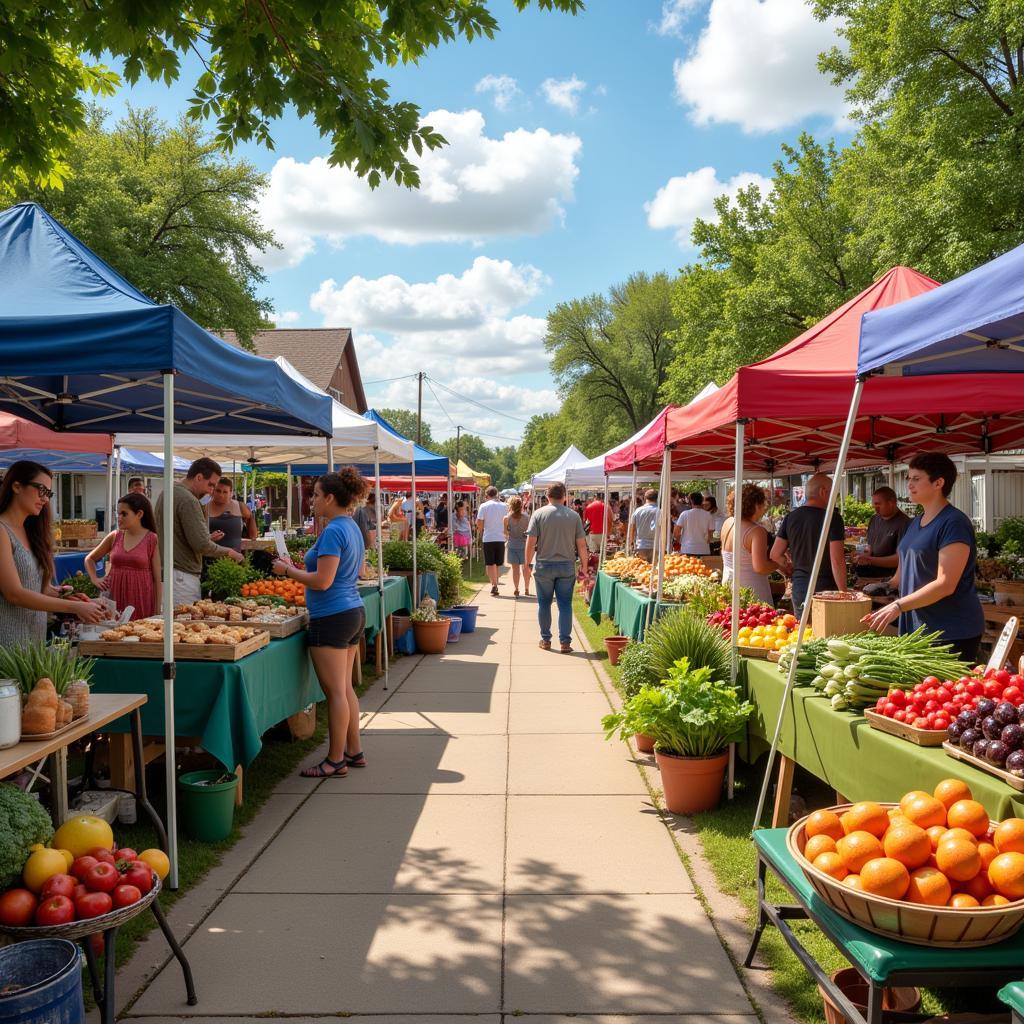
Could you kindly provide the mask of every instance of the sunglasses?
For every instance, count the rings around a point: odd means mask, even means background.
[[[28,485],[36,489],[40,495],[42,497],[47,500],[51,499],[54,495],[54,491],[45,485],[37,482],[29,482]]]

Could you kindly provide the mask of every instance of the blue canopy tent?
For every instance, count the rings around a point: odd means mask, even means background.
[[[164,434],[164,564],[173,565],[173,448],[175,431],[238,433],[260,429],[325,436],[331,432],[331,399],[312,396],[276,365],[218,340],[173,306],[154,303],[111,268],[37,204],[24,202],[0,212],[0,408],[58,431],[143,431],[160,424]],[[165,571],[163,602],[165,621],[164,664],[166,718],[168,829],[172,889],[177,887],[177,855],[174,752],[173,574]]]
[[[862,317],[854,388],[834,474],[828,507],[834,506],[858,419],[912,427],[919,446],[947,452],[975,450],[985,452],[1024,447],[1024,415],[1021,396],[1024,385],[1024,246],[1020,246],[946,284],[889,307],[865,313]],[[780,710],[755,822],[759,823],[784,715]],[[813,595],[827,544],[827,516],[809,578],[808,593]],[[785,709],[793,677],[792,671],[781,707]],[[795,665],[801,644],[798,638],[793,660]]]
[[[107,467],[107,457],[98,454],[52,451],[40,449],[14,449],[0,452],[0,469],[6,469],[17,460],[26,459],[39,462],[56,472],[91,474],[104,473]],[[162,456],[136,449],[119,448],[122,472],[139,475],[161,476],[165,467]],[[188,460],[175,456],[174,461],[174,471],[183,472],[189,468]]]

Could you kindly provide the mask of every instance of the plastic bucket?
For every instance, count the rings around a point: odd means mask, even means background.
[[[232,772],[228,781],[216,782],[226,774],[223,770],[203,770],[183,774],[180,778],[182,823],[185,830],[193,839],[205,842],[215,842],[225,839],[232,830],[237,777]]]
[[[448,643],[457,642],[461,634],[463,625],[461,617],[452,615],[447,616],[450,625],[448,639]]]
[[[8,995],[0,995],[0,1019],[6,1024],[85,1024],[85,1015],[82,987],[81,954],[76,944],[65,939],[33,939],[0,949],[0,992],[17,988]]]
[[[441,613],[450,616],[458,616],[462,621],[462,634],[468,634],[474,632],[476,627],[477,617],[479,610],[477,606],[460,605],[441,610]]]

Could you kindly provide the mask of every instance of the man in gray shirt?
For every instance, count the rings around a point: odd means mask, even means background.
[[[628,532],[627,543],[636,556],[650,562],[653,557],[653,551],[659,511],[657,503],[657,493],[654,489],[650,489],[645,492],[645,504],[636,509],[631,518]]]
[[[579,514],[565,506],[566,490],[564,484],[554,483],[548,489],[548,504],[533,513],[527,531],[525,561],[528,566],[536,555],[534,573],[537,595],[538,620],[541,634],[540,647],[545,650],[551,649],[551,605],[554,598],[558,607],[560,651],[571,654],[572,600],[575,583],[575,560],[578,555],[586,573],[588,564],[588,555],[583,524]]]

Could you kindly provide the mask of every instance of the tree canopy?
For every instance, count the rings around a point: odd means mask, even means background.
[[[266,179],[248,162],[226,159],[198,126],[184,119],[173,129],[160,121],[153,110],[132,110],[108,132],[102,115],[93,109],[84,128],[75,135],[67,152],[68,165],[74,172],[63,192],[23,183],[0,193],[8,201],[36,200],[115,269],[156,302],[174,304],[208,330],[234,330],[245,345],[266,322],[273,305],[256,294],[266,279],[253,254],[274,245],[272,235],[261,227],[255,204]]]
[[[397,408],[381,408],[376,411],[401,434],[411,440],[416,441],[417,435],[417,414],[413,411]],[[426,420],[423,419],[420,445],[433,451],[437,451],[431,432],[430,427]]]
[[[190,116],[215,121],[215,143],[227,149],[251,140],[273,148],[271,126],[290,106],[330,140],[330,163],[349,166],[375,186],[384,176],[414,187],[420,183],[414,159],[424,151],[445,145],[445,139],[420,120],[420,108],[410,101],[393,99],[384,72],[400,64],[414,64],[445,42],[493,37],[499,26],[489,0],[338,0],[329,4],[318,0],[208,0],[201,4],[124,0],[47,0],[0,0],[0,36],[4,41],[0,78],[0,180],[14,177],[41,185],[60,185],[72,168],[67,158],[75,136],[87,123],[83,93],[112,95],[123,82],[134,84],[144,77],[170,85],[181,78],[183,57],[195,57],[203,68],[190,87]],[[539,10],[578,13],[584,0],[535,0]],[[530,7],[532,0],[512,0],[518,12]],[[118,68],[101,63],[112,56]]]

